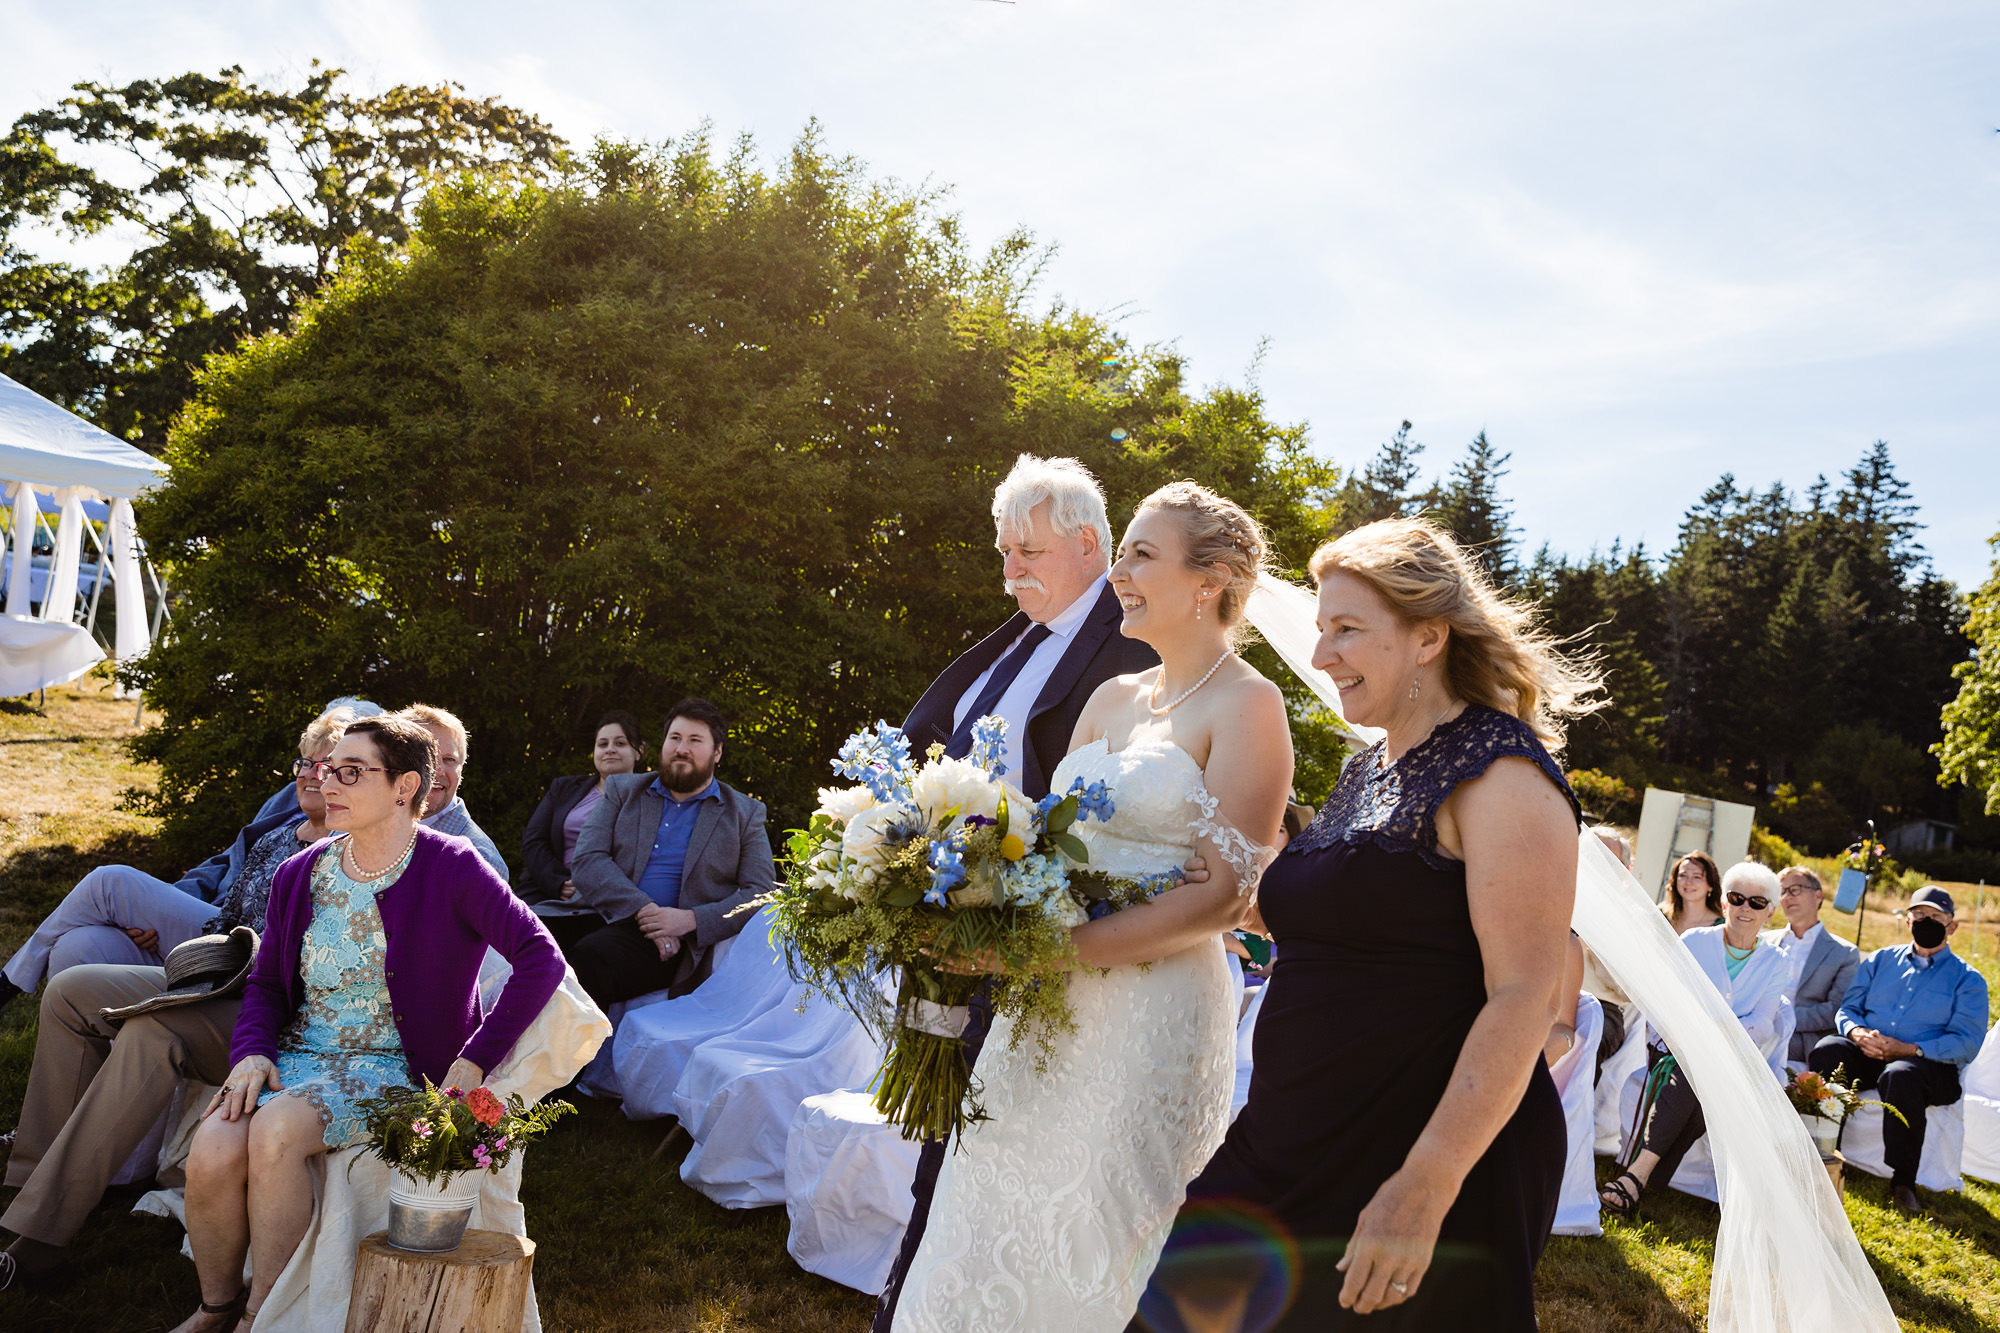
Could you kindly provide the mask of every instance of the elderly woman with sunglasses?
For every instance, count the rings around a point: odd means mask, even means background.
[[[195,1135],[187,1166],[187,1227],[201,1285],[202,1305],[176,1333],[217,1333],[246,1328],[303,1237],[314,1209],[309,1160],[354,1143],[365,1135],[356,1103],[391,1086],[430,1082],[471,1089],[502,1060],[555,992],[565,968],[556,945],[531,912],[468,843],[418,824],[435,769],[437,746],[429,730],[401,715],[355,722],[318,772],[333,838],[286,861],[276,875],[267,910],[267,927],[232,1039],[232,1071]],[[513,970],[491,1012],[482,1017],[477,990],[478,969],[488,946],[505,956]],[[250,1257],[251,1286],[242,1290],[245,1253]]]
[[[1785,956],[1759,937],[1771,916],[1780,890],[1776,874],[1761,864],[1743,861],[1722,875],[1723,924],[1686,930],[1681,939],[1723,997],[1753,1043],[1773,1066],[1781,1059],[1791,1024],[1784,992],[1790,973]],[[1647,1096],[1642,1102],[1642,1129],[1630,1167],[1605,1185],[1599,1198],[1607,1211],[1624,1218],[1633,1214],[1643,1192],[1654,1182],[1669,1184],[1686,1153],[1706,1130],[1702,1110],[1686,1078],[1655,1033],[1649,1027]]]

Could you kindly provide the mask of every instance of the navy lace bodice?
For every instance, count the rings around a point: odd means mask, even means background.
[[[1517,718],[1486,706],[1470,705],[1455,718],[1441,724],[1393,765],[1385,764],[1385,745],[1381,741],[1349,762],[1316,818],[1291,845],[1301,854],[1344,843],[1369,842],[1387,852],[1414,851],[1433,869],[1443,869],[1451,860],[1437,850],[1436,811],[1458,785],[1482,775],[1497,759],[1520,756],[1534,762],[1559,787],[1580,819],[1581,811],[1562,771],[1526,724]]]

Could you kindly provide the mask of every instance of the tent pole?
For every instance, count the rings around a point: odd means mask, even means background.
[[[107,574],[110,570],[110,562],[105,540],[98,534],[95,523],[86,520],[86,530],[98,552],[97,572],[94,578],[86,620],[85,627],[102,648],[110,655],[110,647],[96,631],[95,625],[101,594]],[[108,518],[106,524],[108,530]]]

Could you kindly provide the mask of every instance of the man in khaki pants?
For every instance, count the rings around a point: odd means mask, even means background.
[[[22,1188],[0,1221],[19,1238],[0,1256],[0,1285],[54,1268],[113,1178],[169,1108],[180,1078],[218,1086],[228,1077],[230,1038],[241,1002],[239,997],[202,999],[111,1023],[101,1012],[154,1000],[169,990],[165,968],[92,963],[57,974],[44,988],[33,1068],[6,1172],[6,1185]]]

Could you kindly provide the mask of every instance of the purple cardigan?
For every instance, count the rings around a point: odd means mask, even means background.
[[[452,1062],[462,1055],[488,1074],[504,1059],[559,986],[566,970],[563,958],[550,933],[469,844],[419,825],[410,863],[392,886],[375,894],[385,936],[385,976],[393,1017],[412,1075],[441,1083]],[[303,993],[299,962],[304,934],[313,916],[309,881],[313,862],[330,845],[323,841],[286,860],[276,872],[268,904],[265,931],[232,1037],[230,1064],[250,1055],[277,1056],[279,1034],[301,1005]],[[482,1021],[476,982],[488,945],[507,958],[514,968],[491,1012]]]

